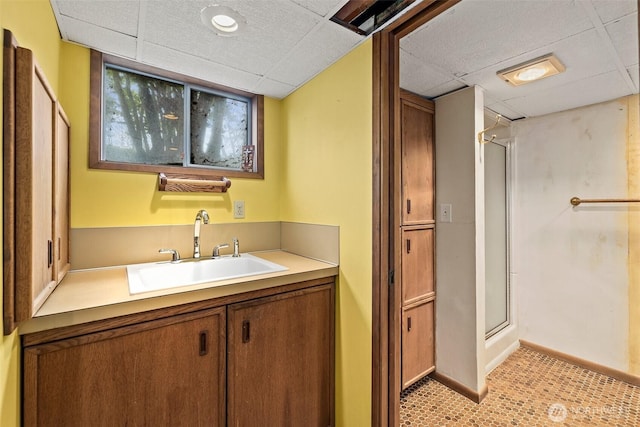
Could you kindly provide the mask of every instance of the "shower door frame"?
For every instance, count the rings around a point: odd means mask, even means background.
[[[514,308],[513,293],[511,289],[511,274],[512,270],[511,261],[513,258],[512,250],[513,222],[512,218],[514,197],[513,199],[513,178],[515,174],[513,158],[513,138],[505,138],[503,139],[497,139],[487,143],[489,144],[493,143],[505,148],[505,191],[506,195],[505,199],[506,219],[506,272],[505,270],[507,291],[506,300],[506,309],[507,319],[489,331],[485,333],[485,341],[496,335],[508,327],[513,324],[514,314]]]

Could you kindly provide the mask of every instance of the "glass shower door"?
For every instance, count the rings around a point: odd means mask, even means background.
[[[509,250],[509,147],[508,142],[493,141],[484,145],[485,201],[485,327],[486,339],[495,334],[510,324]]]

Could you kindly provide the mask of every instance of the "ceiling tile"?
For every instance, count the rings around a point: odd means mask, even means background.
[[[592,0],[592,3],[601,20],[605,24],[612,21],[633,13],[637,10],[637,0]]]
[[[522,113],[514,110],[508,106],[501,102],[493,102],[485,98],[485,107],[511,120],[516,120],[524,117],[525,115]]]
[[[269,79],[263,77],[254,88],[251,92],[258,94],[269,94],[269,96],[275,98],[280,99],[284,98],[294,91],[297,87],[283,83]]]
[[[509,107],[522,112],[529,116],[534,116],[557,112],[611,100],[628,95],[628,87],[617,71],[607,73],[572,82],[560,87],[556,87],[531,93],[526,96],[505,100],[504,103]]]
[[[53,7],[57,7],[60,14],[101,27],[110,29],[117,32],[136,37],[138,29],[139,1],[102,1],[52,0],[51,2]]]
[[[438,98],[437,97],[442,95],[446,95],[450,93],[464,88],[468,86],[461,82],[457,80],[451,80],[437,86],[431,88],[423,93],[419,93],[422,95],[430,99]]]
[[[513,58],[536,48],[579,33],[593,27],[591,21],[583,8],[571,0],[533,1],[512,0],[508,1],[483,1],[465,0],[443,14],[438,16],[415,32],[401,40],[401,45],[415,56],[429,63],[438,64],[441,68],[460,76],[477,71],[502,61],[506,58]]]
[[[228,4],[246,19],[247,23],[244,33],[231,37],[220,37],[207,28],[200,20],[200,10],[211,3],[207,1],[194,1],[184,2],[166,1],[148,2],[146,31],[146,41],[176,50],[190,53],[200,58],[220,63],[231,64],[235,68],[255,74],[262,75],[279,61],[301,39],[320,21],[289,1],[279,0],[265,8],[264,0],[236,2],[219,2],[219,4]]]
[[[327,21],[309,36],[303,39],[290,53],[286,60],[280,62],[274,69],[270,70],[266,77],[297,86],[305,82],[343,56],[365,38],[356,34],[332,22]]]
[[[144,43],[142,62],[161,68],[218,84],[251,92],[260,80],[260,76],[239,70],[220,64],[191,56],[185,53],[148,43]]]
[[[86,22],[63,16],[61,16],[59,24],[66,28],[66,40],[89,46],[102,52],[109,53],[128,58],[136,58],[137,39],[134,37],[93,25]]]
[[[328,13],[339,10],[348,0],[292,0],[292,1],[309,10],[323,17],[327,16]]]
[[[452,81],[452,76],[438,70],[430,64],[426,64],[403,49],[400,49],[400,69],[404,71],[400,75],[400,87],[423,96],[429,96],[434,93],[433,89]]]
[[[606,26],[606,30],[624,66],[628,66],[638,64],[639,60],[638,53],[638,19],[637,14],[626,15],[628,16],[613,22]]]

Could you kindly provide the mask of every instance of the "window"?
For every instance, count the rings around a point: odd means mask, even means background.
[[[90,168],[186,174],[204,177],[224,176],[231,177],[263,178],[263,97],[162,70],[92,51],[91,62],[91,95]]]

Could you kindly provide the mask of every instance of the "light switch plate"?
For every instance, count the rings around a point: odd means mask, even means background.
[[[451,223],[452,221],[452,205],[450,204],[440,204],[440,222],[446,222]]]
[[[241,219],[245,218],[245,204],[243,200],[235,200],[233,204],[234,219]]]

